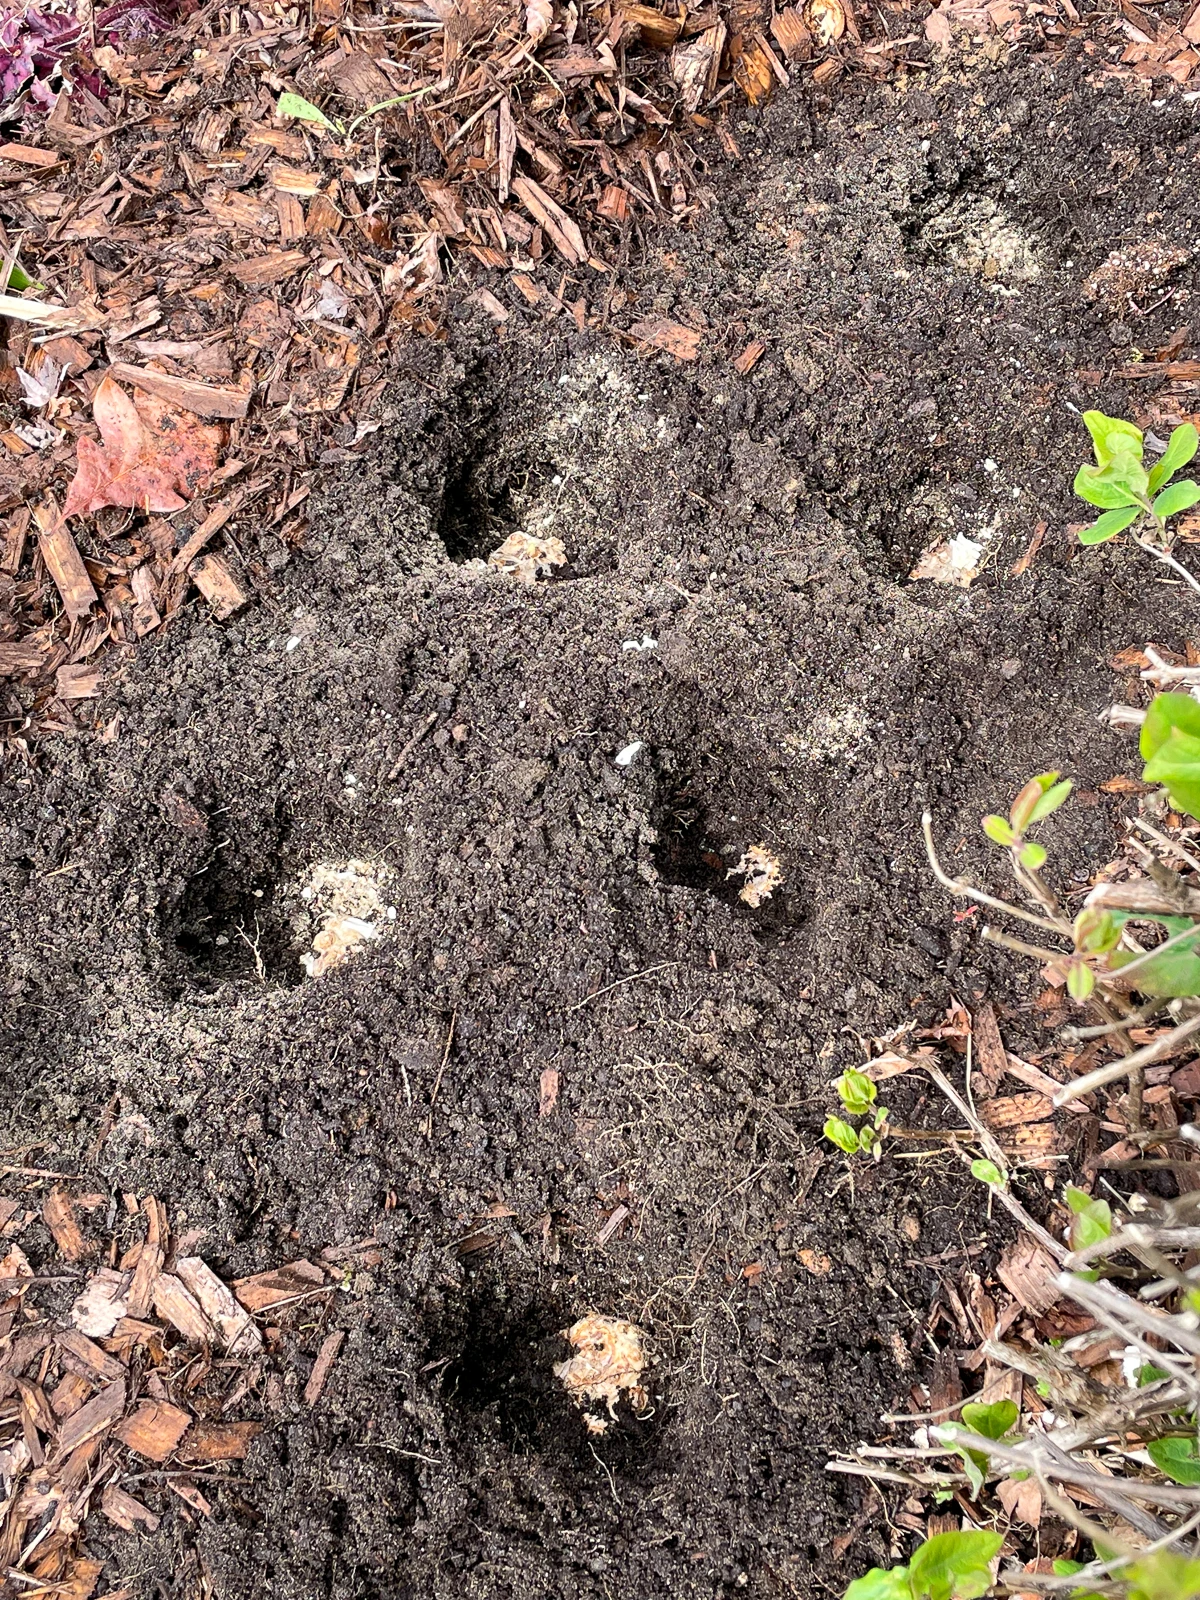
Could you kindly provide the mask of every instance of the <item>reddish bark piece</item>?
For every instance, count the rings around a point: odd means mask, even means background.
[[[124,362],[113,362],[108,376],[125,382],[194,415],[214,419],[241,419],[247,417],[253,389],[208,384]]]
[[[65,610],[72,621],[79,621],[89,614],[98,597],[76,546],[65,524],[66,511],[60,514],[52,497],[33,509],[39,532],[39,550],[62,598]]]
[[[126,1311],[132,1318],[144,1318],[151,1306],[155,1283],[162,1267],[166,1247],[167,1227],[165,1208],[155,1197],[147,1197],[142,1206],[147,1216],[147,1237],[141,1247],[127,1299]]]
[[[631,325],[630,332],[641,344],[670,354],[680,361],[689,361],[697,358],[700,345],[700,332],[665,317],[652,317]]]
[[[63,517],[92,513],[109,505],[164,513],[181,509],[212,474],[224,436],[221,429],[200,423],[193,414],[179,411],[155,395],[140,393],[133,399],[106,373],[93,394],[93,415],[101,434],[102,445],[85,436],[78,441],[78,466],[63,509]]]
[[[96,1382],[115,1382],[125,1376],[123,1364],[103,1350],[83,1333],[75,1329],[62,1329],[55,1336],[63,1366],[69,1371]]]
[[[155,1462],[164,1461],[174,1452],[193,1420],[187,1412],[167,1402],[143,1401],[121,1424],[115,1431],[115,1437],[136,1453]]]
[[[980,1098],[987,1099],[995,1095],[998,1084],[1007,1072],[1007,1056],[1002,1040],[994,1008],[989,1002],[980,1006],[974,1014],[972,1032],[974,1051],[973,1085],[975,1094]]]
[[[322,1343],[304,1391],[305,1402],[311,1407],[317,1403],[324,1389],[329,1374],[345,1336],[343,1330],[336,1330],[327,1336]]]
[[[253,1440],[262,1430],[263,1424],[254,1420],[234,1423],[213,1423],[198,1421],[194,1425],[185,1445],[180,1448],[180,1457],[188,1462],[197,1464],[225,1460],[241,1460],[245,1458]]]
[[[58,1249],[68,1260],[77,1261],[89,1252],[89,1247],[79,1228],[70,1195],[62,1188],[55,1188],[47,1198],[43,1208],[43,1219],[53,1236]]]
[[[115,1381],[65,1421],[59,1433],[59,1449],[65,1457],[111,1426],[121,1415],[125,1402],[125,1386],[123,1381]]]
[[[760,340],[754,340],[746,346],[733,362],[734,368],[742,375],[748,374],[757,363],[766,350],[766,344]]]
[[[306,1260],[299,1260],[283,1267],[234,1282],[232,1288],[239,1302],[249,1311],[258,1312],[296,1299],[324,1287],[325,1275],[321,1268]]]
[[[238,585],[227,565],[219,556],[208,554],[197,560],[189,570],[194,582],[211,606],[216,617],[220,620],[226,619],[247,603],[247,597]]]
[[[108,1484],[101,1495],[101,1508],[107,1518],[124,1531],[133,1532],[139,1524],[153,1533],[159,1525],[161,1518],[139,1501],[114,1484]]]
[[[560,1072],[552,1067],[547,1067],[541,1073],[539,1083],[539,1116],[546,1116],[552,1113],[557,1102],[560,1085]]]

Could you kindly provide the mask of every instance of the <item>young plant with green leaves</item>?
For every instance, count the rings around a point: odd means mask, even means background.
[[[888,1569],[875,1568],[849,1585],[843,1600],[977,1600],[992,1587],[991,1563],[999,1553],[1003,1540],[1003,1534],[982,1530],[939,1533],[918,1546],[908,1564]]]
[[[1145,436],[1133,423],[1092,410],[1082,414],[1092,439],[1096,463],[1081,466],[1074,479],[1074,492],[1103,513],[1078,535],[1082,544],[1100,544],[1138,523],[1146,529],[1145,537],[1136,537],[1136,542],[1155,551],[1168,551],[1172,541],[1167,521],[1200,501],[1200,485],[1190,479],[1171,480],[1196,455],[1200,438],[1191,422],[1175,428],[1163,455],[1149,468],[1144,462]]]
[[[823,1130],[825,1136],[848,1156],[860,1153],[872,1154],[877,1161],[880,1157],[882,1141],[887,1132],[888,1109],[877,1103],[877,1086],[864,1072],[849,1068],[835,1081],[834,1086],[845,1113],[857,1119],[871,1119],[857,1127],[843,1117],[831,1116],[826,1120]]]

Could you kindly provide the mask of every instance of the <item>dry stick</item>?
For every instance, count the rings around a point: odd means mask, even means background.
[[[1119,1060],[1100,1067],[1067,1085],[1053,1097],[1053,1103],[1057,1109],[1072,1100],[1105,1086],[1172,1053],[1176,1046],[1200,1030],[1200,1013],[1188,1019],[1162,1038]]]
[[[1166,849],[1170,850],[1183,859],[1195,871],[1200,872],[1200,859],[1194,856],[1179,842],[1172,840],[1143,818],[1136,817],[1131,819],[1134,826],[1138,828]],[[1195,671],[1200,678],[1200,669],[1190,669]]]
[[[969,884],[949,876],[941,866],[932,838],[932,814],[926,810],[922,815],[922,827],[928,860],[937,880],[952,894],[969,898],[1033,925],[1058,934],[1069,935],[1069,924],[1053,921],[1036,915],[991,896]]]
[[[971,1110],[939,1068],[927,1063],[925,1069],[933,1080],[973,1129],[975,1137],[988,1156],[1006,1177],[1002,1186],[990,1185],[990,1189],[1021,1225],[1042,1243],[1060,1264],[1068,1254],[1066,1247],[1052,1236],[1044,1227],[1033,1219],[1009,1189],[1007,1179],[1008,1163],[1003,1151],[989,1130]],[[969,1166],[970,1161],[965,1152],[958,1152]]]
[[[457,1016],[457,1006],[453,1012],[441,1060],[431,1094],[429,1108],[422,1130],[426,1137],[430,1136],[432,1129],[433,1110],[451,1050],[454,1036]]]
[[[1004,1444],[952,1424],[944,1425],[947,1432],[953,1431],[955,1451],[961,1446],[1013,1467],[1044,1475],[1057,1481],[1083,1488],[1101,1498],[1100,1490],[1110,1491],[1117,1487],[1117,1481],[1077,1464],[1063,1451],[1042,1450],[1039,1446],[1050,1441],[1029,1439],[1018,1445]],[[1127,1479],[1119,1481],[1119,1492],[1123,1496],[1168,1510],[1195,1511],[1200,1505],[1200,1488],[1186,1488],[1154,1483],[1140,1479]]]
[[[1168,552],[1159,548],[1142,538],[1135,537],[1134,542],[1151,555],[1171,568],[1182,577],[1189,586],[1200,595],[1200,582]]]

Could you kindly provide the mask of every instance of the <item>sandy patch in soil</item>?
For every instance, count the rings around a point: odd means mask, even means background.
[[[139,1573],[158,1595],[396,1596],[819,1595],[886,1553],[878,1517],[842,1559],[861,1493],[822,1467],[916,1379],[937,1256],[973,1245],[982,1219],[951,1168],[888,1160],[847,1173],[818,1137],[837,1067],[863,1058],[860,1038],[987,992],[1016,1009],[1006,1025],[1019,1046],[1026,977],[991,959],[929,885],[915,824],[930,802],[955,867],[981,867],[975,820],[1028,772],[1061,765],[1090,799],[1060,831],[1069,860],[1107,851],[1116,820],[1098,782],[1137,763],[1129,744],[1094,720],[1115,689],[1108,656],[1148,637],[1176,645],[1194,629],[1195,607],[1128,550],[1071,551],[1069,478],[1084,443],[1070,406],[1126,410],[1128,395],[1094,374],[1195,316],[1193,267],[1146,316],[1084,301],[1080,284],[1116,245],[1153,232],[1174,243],[1193,240],[1196,141],[1186,106],[1154,107],[1027,64],[817,108],[796,98],[735,125],[743,160],[710,169],[720,207],[626,281],[640,312],[704,319],[710,357],[686,370],[547,323],[496,335],[465,319],[446,348],[414,346],[371,463],[330,482],[317,532],[257,608],[222,627],[194,617],[142,650],[117,691],[123,730],[115,745],[50,743],[6,798],[0,914],[7,943],[4,1140],[122,1191],[158,1193],[228,1277],[374,1234],[384,1262],[350,1280],[338,1317],[348,1340],[316,1412],[295,1401],[256,1443],[235,1496],[216,1490],[213,1519],[140,1538],[97,1527],[112,1586]],[[655,1341],[651,1412],[592,1438],[554,1374],[567,1328],[589,1308],[633,1320]],[[317,862],[379,862],[395,919],[335,974],[305,981],[294,889]],[[563,538],[570,566],[533,590],[465,566],[519,527]],[[988,567],[965,592],[898,582],[935,532],[987,534]],[[757,911],[725,871],[758,842],[781,858],[784,886]],[[1008,575],[1039,519],[1052,529],[1030,574]],[[755,336],[770,348],[747,379],[724,360]],[[557,1106],[537,1114],[545,1069],[561,1074]],[[890,1098],[915,1118],[917,1089]],[[596,1243],[619,1204],[628,1221]]]

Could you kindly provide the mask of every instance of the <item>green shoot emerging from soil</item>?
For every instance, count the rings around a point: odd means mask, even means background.
[[[877,1089],[873,1081],[861,1071],[849,1069],[836,1080],[834,1085],[846,1114],[858,1118],[871,1117],[870,1121],[857,1128],[843,1117],[831,1116],[826,1120],[823,1131],[825,1136],[846,1154],[870,1153],[879,1160],[882,1141],[887,1132],[888,1108],[876,1105]]]
[[[1134,424],[1093,410],[1082,414],[1093,441],[1095,464],[1081,465],[1074,480],[1074,492],[1103,513],[1078,535],[1083,545],[1103,543],[1135,524],[1142,524],[1146,533],[1134,536],[1137,543],[1163,560],[1168,557],[1172,540],[1167,527],[1168,520],[1200,501],[1200,485],[1190,479],[1170,481],[1196,454],[1200,439],[1194,426],[1188,422],[1174,429],[1164,455],[1149,469],[1144,463],[1144,437]]]

